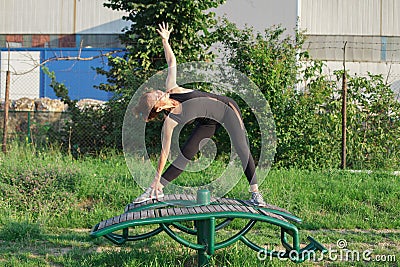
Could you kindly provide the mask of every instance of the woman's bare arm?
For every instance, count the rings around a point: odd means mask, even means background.
[[[162,133],[162,147],[155,177],[151,186],[155,191],[156,189],[156,194],[158,194],[158,190],[161,190],[163,186],[160,183],[161,175],[164,168],[166,164],[170,150],[172,134],[174,129],[178,123],[170,118],[168,117],[167,117],[164,122]]]
[[[157,31],[160,35],[162,38],[162,42],[164,50],[165,56],[168,66],[168,75],[166,81],[166,89],[167,91],[174,88],[178,86],[176,82],[177,69],[176,66],[176,59],[172,49],[169,43],[169,37],[172,30],[168,28],[168,24],[162,23],[162,26],[160,23],[159,28]]]

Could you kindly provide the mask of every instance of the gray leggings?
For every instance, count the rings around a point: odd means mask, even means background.
[[[200,149],[200,143],[203,139],[212,137],[221,125],[216,123],[198,123],[191,133],[191,134],[183,146],[180,154],[162,175],[161,182],[164,186],[179,176],[189,162],[196,154]],[[257,184],[257,181],[255,171],[255,165],[254,160],[250,151],[244,129],[243,123],[239,112],[236,116],[234,112],[226,112],[223,121],[223,123],[231,138],[234,147],[240,158],[245,175],[250,185]]]

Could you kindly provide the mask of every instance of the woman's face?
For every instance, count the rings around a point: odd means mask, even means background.
[[[160,90],[158,90],[154,92],[156,98],[156,102],[154,106],[156,108],[162,108],[164,107],[167,102],[168,104],[169,97],[169,93],[164,92]]]
[[[155,90],[157,91],[153,91],[153,93],[155,97],[157,100],[158,101],[162,96],[164,93],[164,92],[160,90]]]

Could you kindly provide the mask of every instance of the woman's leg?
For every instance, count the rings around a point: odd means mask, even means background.
[[[237,105],[231,105],[232,110],[227,110],[224,117],[224,124],[229,134],[234,147],[238,154],[241,160],[244,171],[247,179],[250,185],[250,189],[252,193],[250,200],[246,201],[245,202],[251,205],[262,206],[266,205],[261,193],[259,192],[258,187],[255,169],[255,165],[247,140],[244,125]]]
[[[181,149],[181,153],[174,161],[166,170],[162,175],[161,184],[165,186],[167,184],[173,180],[181,174],[189,162],[196,154],[200,149],[200,145],[201,141],[207,138],[211,138],[215,133],[219,125],[217,124],[198,124],[192,132],[190,136]]]
[[[240,112],[237,105],[234,101],[231,105],[231,109],[229,109],[225,112],[224,121],[224,125],[229,134],[234,147],[240,158],[244,172],[249,183],[251,187],[252,192],[258,191],[257,180],[255,170],[255,163],[248,144],[244,126]]]

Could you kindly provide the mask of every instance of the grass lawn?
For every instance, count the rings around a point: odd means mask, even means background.
[[[142,191],[136,184],[127,168],[123,156],[109,153],[96,158],[73,159],[60,153],[55,149],[40,151],[32,148],[15,147],[6,156],[0,155],[0,266],[196,266],[196,252],[176,243],[164,233],[149,239],[117,246],[102,238],[92,239],[89,235],[90,229],[100,221],[121,214],[125,205],[130,202]],[[310,171],[300,170],[271,170],[261,187],[267,202],[287,209],[303,219],[304,223],[297,225],[304,245],[309,234],[325,245],[331,253],[316,261],[308,261],[298,266],[398,266],[400,261],[400,177],[385,172],[359,173],[336,170]],[[212,261],[212,266],[292,266],[297,265],[286,261],[258,258],[256,253],[239,242],[225,249],[218,250]],[[260,224],[254,227],[247,237],[259,244],[265,244],[279,249],[279,229]],[[247,181],[243,178],[227,196],[236,198],[248,198]],[[238,220],[219,232],[216,238],[223,239],[233,234],[245,222]],[[220,170],[222,163],[218,161],[200,175],[209,179]],[[178,182],[197,180],[200,174],[185,173]],[[346,249],[338,249],[337,240],[346,240]],[[349,251],[354,257],[358,253],[360,259],[349,260]],[[143,171],[139,162],[137,168],[138,175]]]

